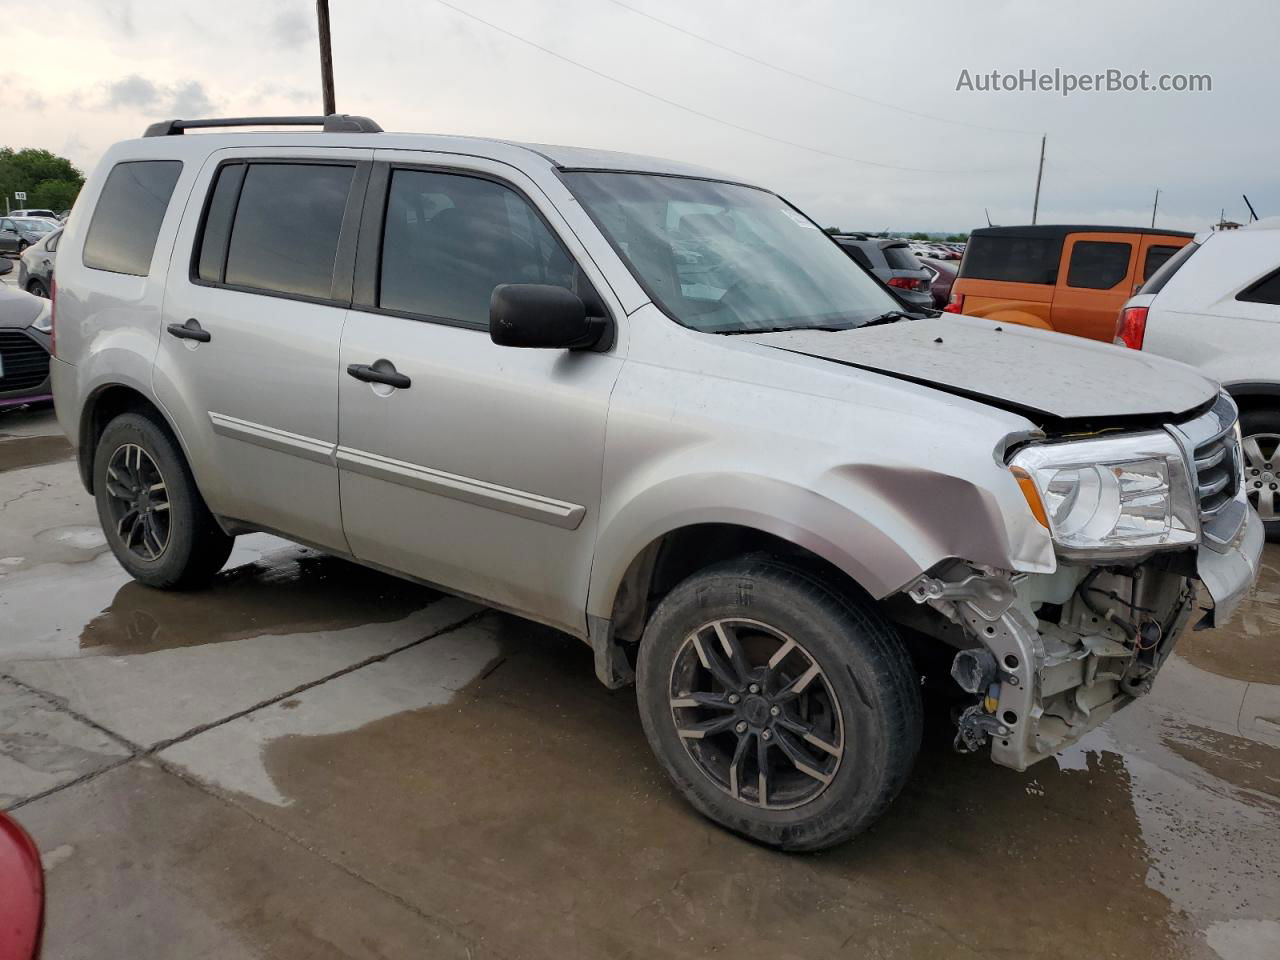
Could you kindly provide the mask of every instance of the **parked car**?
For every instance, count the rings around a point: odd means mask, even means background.
[[[938,309],[943,309],[950,301],[951,290],[958,271],[958,265],[953,261],[948,261],[933,259],[924,259],[920,262],[930,274],[930,293],[934,306]]]
[[[929,291],[930,275],[903,241],[867,237],[863,235],[836,235],[834,239],[845,253],[887,285],[894,288],[894,293],[910,306],[933,308],[933,298]]]
[[[978,228],[972,232],[953,290],[948,311],[1065,333],[1111,343],[1114,336],[1115,319],[1125,300],[1173,254],[1191,240],[1192,234],[1130,227],[1042,225],[1035,226]]]
[[[643,729],[664,770],[693,807],[733,831],[785,849],[819,849],[853,836],[878,817],[908,778],[922,735],[921,681],[903,636],[954,661],[958,744],[1017,770],[1056,753],[1151,687],[1205,583],[1209,625],[1225,623],[1256,576],[1263,531],[1238,482],[1235,405],[1210,379],[1178,363],[979,318],[912,318],[808,218],[770,191],[670,161],[584,149],[384,132],[367,118],[330,116],[322,133],[239,133],[251,120],[201,121],[233,130],[185,137],[186,121],[165,121],[105,152],[61,241],[53,375],[57,412],[116,558],[138,581],[159,588],[192,588],[213,578],[240,533],[263,529],[508,610],[583,638],[606,685],[635,684]]]
[[[18,823],[4,813],[0,813],[0,956],[7,960],[33,960],[40,952],[44,915],[44,878],[39,852],[31,838]]]
[[[1202,233],[1157,271],[1120,312],[1115,342],[1187,363],[1221,383],[1240,407],[1246,489],[1251,503],[1263,519],[1269,539],[1280,540],[1280,218],[1269,218],[1237,230]]]
[[[48,299],[53,289],[54,272],[57,247],[63,230],[57,229],[44,237],[24,251],[18,262],[18,287],[36,296]]]
[[[29,246],[37,242],[50,232],[60,228],[58,222],[37,218],[2,217],[0,221],[0,252],[11,252],[20,254]]]
[[[36,209],[23,209],[10,211],[6,216],[16,218],[36,218],[47,219],[56,221],[61,218],[51,210],[47,209],[38,208]]]
[[[52,327],[51,303],[5,284],[0,286],[0,408],[16,405],[51,400],[50,359]]]

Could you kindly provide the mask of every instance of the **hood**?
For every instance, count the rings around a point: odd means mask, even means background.
[[[46,304],[45,300],[28,293],[0,284],[0,328],[25,328],[35,321]]]
[[[744,336],[755,343],[879,373],[1009,409],[1041,422],[1056,420],[1110,420],[1134,417],[1178,417],[1213,400],[1219,391],[1216,384],[1186,365],[1118,346],[1006,323],[1000,324],[981,318],[949,314],[938,317],[836,332],[805,330]]]

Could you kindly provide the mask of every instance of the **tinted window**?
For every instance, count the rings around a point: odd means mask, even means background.
[[[1052,285],[1056,283],[1062,243],[1061,238],[974,235],[968,244],[962,264],[961,276],[969,278]]]
[[[231,232],[225,272],[226,284],[295,295],[326,299],[331,293],[335,257],[354,166],[281,163],[250,164],[244,178]]]
[[[1193,254],[1199,247],[1199,243],[1191,242],[1181,248],[1159,269],[1155,272],[1141,288],[1139,292],[1143,294],[1155,294],[1159,292]]]
[[[50,252],[56,252],[59,241],[60,241],[61,230],[49,237],[45,244],[45,249]]]
[[[210,282],[223,282],[226,262],[227,244],[246,166],[242,163],[224,165],[219,171],[208,205],[199,246],[197,275],[202,280]]]
[[[1248,288],[1237,296],[1237,300],[1276,305],[1280,305],[1280,270],[1279,269]]]
[[[841,248],[853,259],[869,271],[873,268],[869,257],[863,248],[855,244],[841,244]]]
[[[381,308],[453,320],[481,327],[488,326],[490,297],[495,286],[506,283],[551,284],[576,291],[574,263],[526,201],[513,190],[491,181],[473,177],[414,170],[393,171],[384,230],[379,299]]]
[[[896,270],[909,270],[916,271],[920,270],[922,265],[918,259],[910,250],[906,244],[883,247],[882,252],[890,268]]]
[[[1150,277],[1178,251],[1179,247],[1167,245],[1153,245],[1147,249],[1143,267],[1142,276],[1143,281]]]
[[[109,174],[95,208],[83,248],[83,262],[86,267],[118,273],[144,276],[148,274],[157,236],[182,166],[180,161],[131,161],[117,164]]]
[[[1132,244],[1102,241],[1081,241],[1073,245],[1066,286],[1093,289],[1110,289],[1124,280],[1128,272],[1129,260],[1132,250]]]

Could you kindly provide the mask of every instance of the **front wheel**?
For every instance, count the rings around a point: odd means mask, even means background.
[[[28,284],[27,291],[33,295],[45,299],[49,299],[49,292],[42,281],[33,278]]]
[[[719,565],[686,579],[662,601],[644,632],[637,667],[637,688],[642,720],[649,743],[674,783],[695,808],[722,826],[760,842],[790,850],[817,850],[843,842],[869,826],[897,795],[910,773],[921,740],[922,708],[915,673],[899,637],[868,599],[855,596],[808,572],[769,559],[748,558]]]
[[[130,412],[113,419],[102,434],[94,457],[94,491],[99,517],[109,546],[127,573],[146,585],[167,590],[199,586],[213,577],[229,557],[234,539],[221,530],[201,497],[182,452],[168,429],[149,416]]]
[[[1280,542],[1280,411],[1265,408],[1244,410],[1239,418],[1243,442],[1245,488],[1250,502],[1257,511],[1263,522],[1268,540]]]

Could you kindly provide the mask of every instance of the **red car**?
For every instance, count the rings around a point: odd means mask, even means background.
[[[958,261],[948,261],[931,258],[920,258],[922,264],[931,273],[930,290],[935,308],[942,309],[949,303],[951,289],[957,275],[959,265]]]
[[[38,850],[28,834],[12,819],[0,812],[0,960],[31,960],[39,953],[43,919],[43,875]]]

